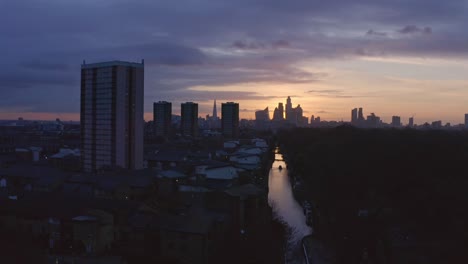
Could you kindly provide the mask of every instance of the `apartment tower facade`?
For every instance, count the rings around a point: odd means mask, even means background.
[[[225,137],[232,138],[238,138],[239,134],[239,104],[237,103],[232,102],[222,103],[222,132]]]
[[[191,102],[181,103],[181,131],[182,135],[196,137],[198,134],[198,104],[196,103]]]
[[[158,101],[160,102],[155,102],[153,105],[153,117],[154,131],[156,136],[168,137],[170,135],[172,123],[172,103],[164,101]]]
[[[144,124],[143,113],[144,83],[144,62],[138,63],[115,61],[89,64],[83,63],[81,67],[81,111],[80,116],[82,153],[82,169],[86,172],[95,172],[104,168],[119,167],[129,169],[143,169],[143,128]]]

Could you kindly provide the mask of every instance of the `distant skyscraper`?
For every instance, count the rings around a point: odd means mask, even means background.
[[[172,110],[172,105],[170,102],[162,101],[158,101],[160,102],[155,102],[153,105],[153,120],[154,125],[155,135],[159,136],[163,136],[165,137],[169,136],[172,123],[171,124]]]
[[[391,125],[394,127],[400,127],[401,125],[401,120],[400,116],[392,116],[392,121]]]
[[[296,108],[296,112],[297,118],[302,118],[303,116],[303,110],[300,105],[300,103]]]
[[[81,111],[80,115],[82,150],[82,169],[87,172],[93,172],[106,167],[119,167],[131,169],[141,169],[143,165],[143,128],[144,124],[143,115],[144,79],[144,64],[118,61],[89,64],[83,63],[81,67]]]
[[[442,128],[442,121],[440,120],[438,121],[436,121],[432,122],[432,128],[438,129]]]
[[[216,120],[218,119],[217,112],[217,110],[216,99],[214,100],[213,113],[213,119]]]
[[[196,137],[198,134],[198,104],[191,102],[181,103],[181,129],[182,135]]]
[[[290,121],[293,118],[291,118],[292,116],[292,112],[291,114],[293,107],[292,109],[292,104],[290,96],[288,96],[286,104],[286,120]]]
[[[268,107],[267,107],[263,110],[259,110],[255,112],[255,119],[256,117],[255,123],[257,128],[259,129],[263,129],[267,128],[270,120]]]
[[[278,103],[278,107],[279,115],[280,120],[284,120],[284,108],[283,103]]]
[[[269,110],[267,106],[264,110],[259,110],[255,112],[255,116],[257,121],[268,121],[270,120],[269,115]]]
[[[468,113],[466,114],[465,115],[465,128],[468,128]]]
[[[280,118],[279,110],[276,106],[273,112],[273,121],[278,121],[282,120]]]
[[[321,120],[320,116],[317,116],[314,121],[316,123],[320,125]]]
[[[276,121],[280,121],[284,120],[284,110],[283,103],[278,103],[278,107],[275,108],[273,114],[273,120]]]
[[[363,112],[363,108],[359,108],[358,113],[358,120],[359,122],[363,122],[365,120],[364,117]]]
[[[232,102],[222,103],[222,132],[224,136],[231,138],[237,138],[239,135],[239,104],[237,103]]]
[[[305,116],[303,116],[301,122],[300,120],[300,125],[304,127],[308,126],[309,122],[307,121],[309,121],[307,117]]]
[[[355,108],[353,110],[352,108],[351,115],[351,123],[353,124],[357,124],[358,118],[358,110],[359,109]]]
[[[414,125],[414,117],[410,117],[409,120],[408,126],[411,127],[415,126]]]
[[[377,116],[373,113],[372,113],[368,116],[367,117],[367,126],[373,128],[379,127],[380,125],[380,117]]]
[[[303,126],[303,110],[299,104],[294,110],[295,117],[294,124],[298,126]]]

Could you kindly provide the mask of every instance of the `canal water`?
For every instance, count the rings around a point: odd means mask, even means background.
[[[287,264],[298,263],[303,263],[303,259],[301,241],[304,236],[311,234],[312,230],[309,226],[306,225],[306,220],[301,206],[294,198],[286,164],[281,154],[277,153],[275,155],[275,160],[269,174],[269,188],[268,199],[269,203],[272,208],[274,216],[286,226],[287,231],[285,261]],[[279,168],[281,166],[281,171]]]

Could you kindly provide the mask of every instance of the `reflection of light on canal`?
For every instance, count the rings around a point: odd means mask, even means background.
[[[278,154],[276,150],[275,159],[269,175],[269,191],[268,198],[270,206],[272,206],[274,214],[276,217],[287,225],[291,232],[288,238],[288,243],[287,262],[293,262],[290,260],[300,258],[294,257],[296,251],[300,251],[300,243],[303,237],[311,233],[311,228],[306,225],[302,207],[299,204],[293,197],[292,188],[290,183],[286,166],[281,154]],[[278,166],[283,166],[281,171]]]

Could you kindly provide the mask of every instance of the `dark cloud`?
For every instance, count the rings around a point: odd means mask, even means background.
[[[238,40],[233,42],[232,47],[243,50],[258,50],[273,49],[277,49],[286,48],[290,47],[290,43],[288,41],[284,40],[278,40],[274,41],[269,44],[267,44],[259,42],[250,42]]]
[[[286,48],[291,46],[289,42],[285,40],[277,40],[272,43],[272,46],[275,48]]]
[[[10,71],[6,72],[0,73],[0,86],[4,95],[8,95],[10,91],[14,92],[14,89],[22,89],[35,87],[37,88],[47,86],[53,87],[59,85],[70,85],[77,84],[77,81],[79,73],[75,74],[75,76],[69,72],[67,73],[57,72],[51,71],[42,72],[42,70],[31,71],[29,70],[22,70],[19,68],[15,68]],[[37,91],[42,93],[46,92],[39,89]]]
[[[111,45],[107,46],[99,45],[95,47],[71,52],[64,51],[60,52],[61,56],[71,60],[87,59],[87,61],[114,60],[121,60],[140,61],[141,59],[145,59],[145,64],[151,66],[165,65],[172,66],[186,66],[199,65],[205,63],[207,59],[206,54],[198,48],[175,43],[165,42],[154,42],[152,43],[122,45]]]
[[[164,91],[158,93],[158,97],[164,100],[175,101],[195,101],[202,102],[211,101],[215,99],[219,101],[231,101],[246,100],[257,101],[274,99],[279,98],[283,99],[283,97],[271,95],[263,95],[255,92],[239,91],[222,91],[200,90],[189,90],[179,91]]]
[[[23,0],[19,1],[3,1],[0,5],[0,27],[2,58],[0,62],[0,90],[5,104],[55,111],[79,108],[79,77],[80,65],[83,60],[90,62],[115,59],[134,61],[145,59],[146,110],[149,111],[151,102],[164,94],[186,95],[201,99],[207,98],[189,88],[196,86],[212,86],[241,85],[253,83],[310,83],[326,80],[327,73],[306,71],[297,67],[300,62],[319,60],[339,60],[366,56],[468,57],[467,6],[465,0],[403,0],[381,1],[370,0],[288,1],[281,0],[195,1],[182,0],[175,3],[169,1],[131,0],[69,1],[53,0],[45,1]],[[246,98],[245,93],[220,93],[224,97]],[[343,93],[328,93],[339,98],[354,96]],[[255,98],[258,94],[249,94]]]
[[[251,50],[264,49],[266,48],[264,44],[260,43],[250,42],[250,43],[243,41],[237,40],[231,45],[235,48],[245,50]]]
[[[27,69],[40,70],[40,71],[44,70],[49,71],[62,71],[67,70],[69,69],[69,65],[62,63],[49,62],[40,60],[29,60],[31,61],[27,61],[20,64],[21,66]]]
[[[432,34],[432,28],[428,27],[421,28],[417,26],[413,25],[408,25],[402,28],[403,29],[398,30],[399,33],[404,34],[414,34],[418,33],[427,34]]]
[[[342,99],[350,98],[371,97],[368,95],[363,95],[345,94],[343,90],[331,89],[326,89],[322,90],[311,90],[307,91],[307,93],[312,94],[317,97],[337,98],[344,98]]]
[[[366,36],[370,36],[385,37],[388,35],[386,34],[388,33],[384,32],[375,31],[371,29],[366,32]]]
[[[344,92],[341,90],[331,89],[327,89],[329,90],[311,90],[307,91],[308,93],[321,94],[340,94]]]
[[[141,56],[142,58],[146,58],[151,64],[166,65],[174,66],[193,65],[198,65],[204,63],[207,59],[207,57],[200,49],[183,45],[171,43],[153,43],[149,44],[130,46],[119,48],[123,51],[126,51],[130,53],[134,53]]]

